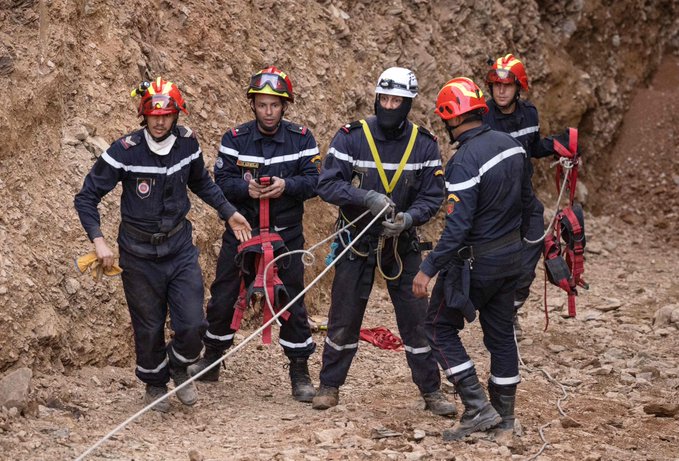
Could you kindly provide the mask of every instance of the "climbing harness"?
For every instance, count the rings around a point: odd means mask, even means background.
[[[386,193],[387,197],[391,198],[391,195],[407,165],[407,162],[413,150],[415,142],[419,132],[419,126],[414,124],[408,143],[394,174],[390,182],[387,178],[386,172],[373,137],[367,122],[363,118],[360,122],[379,176]],[[370,255],[370,251],[376,251],[376,265],[379,272],[385,280],[390,281],[396,280],[402,275],[403,267],[403,263],[398,250],[398,237],[392,237],[392,243],[393,257],[398,269],[395,275],[387,275],[384,271],[382,265],[382,256],[386,241],[389,240],[383,235],[379,235],[375,249],[369,248],[368,252],[362,252],[355,248],[352,248],[352,252],[360,257],[366,258]],[[337,226],[349,221],[340,210],[340,215]],[[337,246],[333,249],[331,245],[331,252],[326,259],[331,261]],[[343,246],[347,246],[340,232],[339,239]],[[386,219],[393,221],[394,217],[394,212]],[[346,233],[351,243],[351,234],[347,229]]]
[[[235,305],[235,310],[230,329],[239,330],[246,309],[258,304],[262,307],[263,323],[268,322],[289,298],[288,294],[278,274],[278,266],[270,267],[276,252],[280,253],[286,248],[283,239],[270,228],[270,203],[268,198],[259,198],[259,226],[258,235],[254,235],[251,239],[239,245],[236,260],[241,269],[241,279],[240,292]],[[262,343],[271,344],[271,328],[266,328],[262,335]],[[271,177],[259,177],[258,182],[265,187],[271,184]],[[252,273],[253,267],[256,272],[254,280],[246,287],[245,278]],[[290,317],[289,312],[285,312],[281,316],[285,321]],[[266,306],[264,302],[265,296],[267,300]],[[269,300],[274,299],[273,305]]]
[[[576,316],[575,296],[577,295],[577,287],[590,288],[581,275],[584,273],[584,249],[586,243],[584,221],[584,212],[581,205],[575,202],[575,195],[580,157],[577,149],[578,139],[578,130],[574,128],[568,128],[569,144],[567,148],[556,139],[553,140],[554,150],[559,157],[552,167],[556,166],[555,180],[558,196],[555,208],[555,212],[544,234],[538,240],[529,240],[524,237],[524,242],[530,245],[538,244],[544,241],[544,265],[546,274],[545,285],[545,332],[549,324],[547,301],[547,280],[567,292],[568,296],[568,314],[571,318]],[[566,190],[569,191],[567,206],[560,210],[560,205]],[[565,247],[561,246],[564,241]]]
[[[244,340],[229,350],[220,358],[195,375],[149,404],[130,417],[107,434],[79,456],[75,461],[82,461],[91,453],[125,427],[159,403],[195,381],[244,347],[255,337],[267,328],[282,315],[324,276],[351,248],[353,243],[346,247],[342,251],[332,263],[328,266],[296,296],[283,307],[271,318]],[[332,235],[306,250],[295,250],[280,255],[275,258],[269,264],[273,264],[276,259],[295,253],[304,253],[308,257],[301,260],[306,264],[313,263],[315,257],[311,252],[319,246],[336,237],[338,233],[333,233]],[[369,223],[357,236],[356,241],[368,231],[389,207],[388,205],[383,208],[382,212],[375,216]],[[347,225],[353,225],[369,214],[369,209]],[[269,268],[267,264],[264,273],[264,278]]]

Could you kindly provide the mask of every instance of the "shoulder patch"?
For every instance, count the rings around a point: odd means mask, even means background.
[[[289,122],[287,125],[287,129],[292,132],[295,133],[299,134],[304,135],[306,134],[308,130],[306,126],[300,125],[295,123]]]
[[[355,121],[346,124],[340,129],[346,133],[348,133],[353,129],[361,127],[362,125],[360,121]]]
[[[119,139],[120,145],[126,150],[134,146],[138,145],[141,141],[141,136],[140,132],[136,132]]]
[[[249,132],[249,128],[247,126],[241,125],[240,126],[233,128],[229,129],[228,132],[232,134],[231,135],[233,138],[246,134]]]
[[[437,142],[438,139],[437,136],[432,133],[427,129],[421,126],[418,127],[418,132],[427,136],[434,140],[434,142]]]
[[[189,138],[195,138],[196,136],[194,132],[190,128],[183,126],[177,126],[178,131],[180,137]]]

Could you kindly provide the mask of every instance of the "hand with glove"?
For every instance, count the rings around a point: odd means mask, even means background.
[[[405,212],[399,212],[395,217],[394,222],[386,221],[382,221],[383,229],[383,234],[387,237],[397,237],[404,231],[410,228],[413,222],[412,217],[409,213]]]
[[[369,190],[366,195],[364,199],[364,206],[369,209],[373,216],[377,216],[383,213],[388,213],[393,212],[395,205],[391,199],[385,195],[377,192],[373,190]],[[383,211],[383,209],[388,205],[390,207]]]

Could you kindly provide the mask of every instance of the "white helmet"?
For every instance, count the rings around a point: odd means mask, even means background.
[[[411,70],[400,67],[392,67],[385,70],[379,77],[375,91],[376,94],[384,94],[412,98],[416,97],[418,92],[418,84],[416,76]]]

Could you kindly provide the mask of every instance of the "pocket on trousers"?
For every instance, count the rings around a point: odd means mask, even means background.
[[[444,281],[443,291],[445,303],[447,308],[460,310],[467,321],[471,323],[476,319],[476,310],[469,297],[469,277],[463,277],[463,271],[468,270],[463,266],[454,266],[446,271]]]

